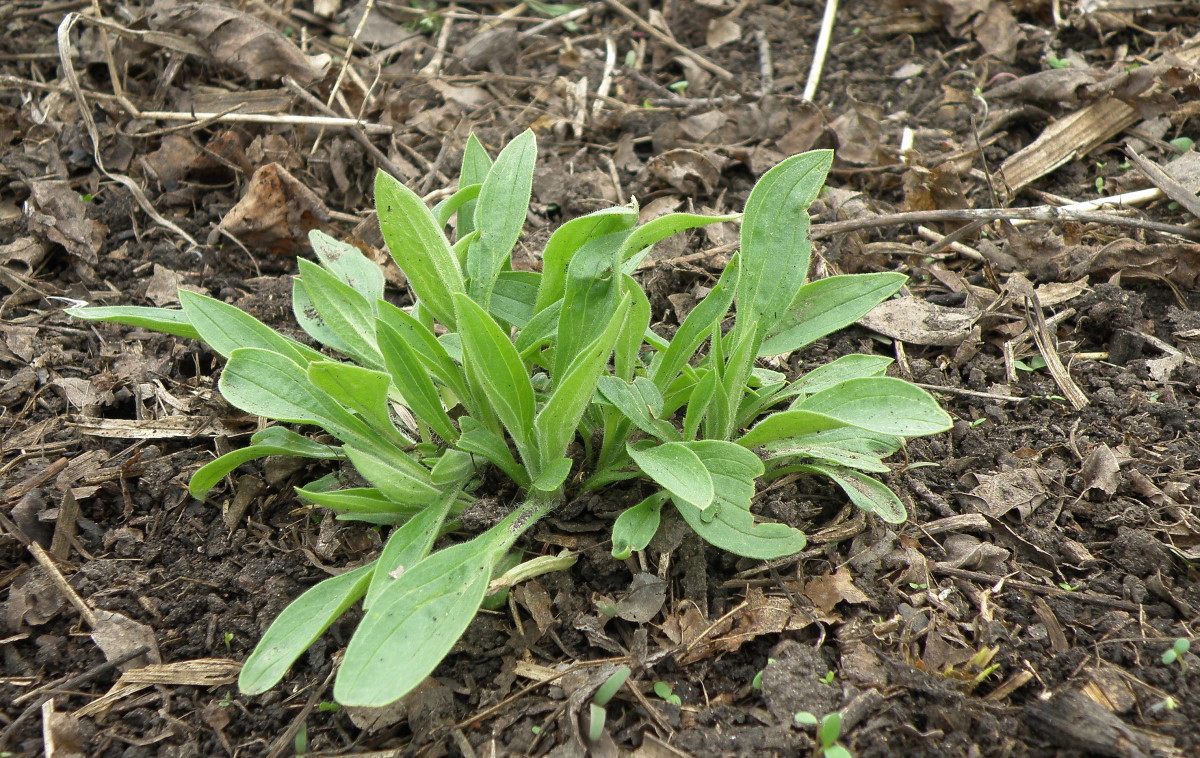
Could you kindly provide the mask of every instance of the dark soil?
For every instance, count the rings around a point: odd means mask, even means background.
[[[911,302],[973,316],[933,338],[927,323],[889,337],[858,325],[778,364],[800,372],[855,350],[896,357],[895,374],[934,387],[957,422],[952,432],[911,443],[888,478],[912,514],[899,529],[856,513],[833,488],[803,479],[763,485],[757,511],[806,530],[812,544],[800,556],[766,565],[719,553],[669,524],[650,549],[623,563],[612,560],[605,534],[622,503],[603,497],[574,503],[533,530],[527,551],[578,550],[576,567],[520,585],[500,610],[483,612],[434,676],[390,714],[351,712],[332,703],[331,675],[357,616],[341,619],[269,694],[247,698],[231,682],[273,616],[307,586],[375,556],[381,532],[301,508],[291,489],[323,472],[282,460],[247,466],[203,503],[186,493],[191,472],[259,427],[215,393],[220,360],[192,342],[128,327],[82,325],[61,312],[68,303],[172,305],[176,286],[201,289],[300,337],[290,312],[290,279],[312,226],[379,252],[369,212],[371,175],[382,164],[345,127],[135,118],[114,95],[144,111],[223,112],[265,99],[264,114],[320,115],[278,78],[289,72],[317,97],[339,116],[361,114],[390,169],[423,194],[455,184],[464,139],[473,130],[493,152],[527,126],[537,131],[541,158],[525,242],[514,265],[536,267],[539,245],[560,221],[635,196],[647,212],[740,210],[755,179],[783,156],[818,146],[838,149],[829,192],[814,209],[818,224],[903,211],[1037,205],[1051,194],[1081,201],[1150,186],[1124,148],[1165,166],[1198,135],[1196,66],[1178,55],[1200,26],[1194,4],[993,0],[842,3],[814,104],[802,102],[823,2],[629,2],[642,19],[662,20],[678,44],[733,74],[723,80],[600,1],[586,17],[523,35],[546,17],[515,3],[374,3],[343,78],[342,56],[362,14],[350,0],[225,1],[223,14],[184,18],[187,4],[10,0],[0,14],[0,405],[0,597],[3,601],[0,754],[61,756],[454,755],[794,755],[812,752],[815,736],[793,714],[843,712],[842,742],[854,756],[1200,756],[1200,658],[1161,656],[1197,622],[1200,471],[1200,248],[1180,236],[1091,221],[973,227],[948,247],[919,238],[912,223],[817,236],[815,274],[890,270],[908,273]],[[1134,124],[1017,192],[1005,189],[999,168],[1052,124],[1113,93],[1138,111]],[[664,330],[726,263],[737,229],[727,224],[659,244],[642,273]],[[578,721],[593,688],[622,662],[635,672],[609,709],[604,741],[585,746]],[[67,12],[93,8],[128,32],[77,22],[68,54],[81,89],[71,89],[54,32]],[[286,39],[335,61],[322,76],[294,67],[273,45]],[[1188,208],[1163,198],[1133,214],[1187,231]],[[99,169],[97,155],[111,174],[132,177],[172,231]],[[498,490],[470,524],[482,529],[514,496]],[[661,605],[631,592],[653,576],[666,581]],[[1059,355],[1079,396],[1042,366]],[[139,32],[148,28],[178,34],[172,50]],[[98,629],[117,625],[116,646],[100,650]],[[1040,316],[1049,321],[1042,350],[1031,336]],[[229,30],[246,55],[216,46]],[[214,46],[207,59],[182,43]]]

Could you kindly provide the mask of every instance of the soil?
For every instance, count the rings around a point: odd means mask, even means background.
[[[964,222],[930,222],[932,243],[907,222],[826,234],[821,224],[912,211],[1035,205],[1059,197],[1079,201],[1151,186],[1125,149],[1166,167],[1198,137],[1196,65],[1180,55],[1200,25],[1194,4],[999,0],[842,3],[813,103],[802,100],[824,2],[628,2],[636,17],[666,29],[667,43],[606,1],[549,27],[534,3],[377,3],[354,6],[350,0],[264,0],[196,8],[189,3],[9,1],[0,10],[0,296],[0,597],[3,601],[0,749],[6,755],[86,756],[795,755],[820,751],[796,712],[842,713],[841,743],[856,757],[1200,756],[1200,660],[1190,652],[1163,657],[1197,622],[1200,471],[1200,264],[1186,190],[1110,219],[976,225],[946,241]],[[332,703],[331,676],[357,616],[344,616],[268,694],[242,696],[232,680],[268,623],[307,586],[375,556],[382,532],[300,507],[291,489],[325,471],[285,460],[246,465],[203,502],[188,496],[188,477],[215,454],[242,445],[260,423],[223,403],[215,388],[221,360],[194,342],[130,327],[82,324],[62,312],[69,303],[173,305],[178,285],[212,294],[299,338],[288,296],[309,227],[379,250],[369,210],[372,173],[382,165],[423,194],[455,184],[464,139],[473,130],[492,151],[528,126],[539,136],[539,170],[527,231],[513,265],[535,267],[540,244],[560,221],[635,196],[647,213],[740,211],[755,179],[785,155],[820,146],[838,150],[829,190],[816,206],[815,275],[888,270],[911,276],[893,327],[869,320],[774,364],[800,373],[851,351],[894,356],[894,373],[932,387],[956,420],[952,432],[910,443],[887,479],[911,511],[900,527],[858,514],[829,485],[805,480],[763,483],[755,510],[808,532],[808,550],[769,565],[721,554],[670,523],[648,550],[623,563],[611,558],[606,529],[631,493],[574,502],[530,533],[527,552],[578,551],[575,567],[521,584],[498,610],[483,611],[427,684],[388,713],[359,713]],[[737,228],[723,224],[661,243],[641,271],[661,329],[670,330],[726,263]],[[1110,96],[1137,112],[1132,122],[1024,187],[1004,186],[1006,161],[1064,119]],[[286,73],[340,117],[360,115],[369,128],[191,118],[260,102],[262,114],[323,115],[279,80]],[[592,690],[622,663],[634,674],[608,708],[604,739],[589,744],[579,725]],[[514,492],[495,490],[466,524],[481,530],[511,503]],[[77,20],[64,52],[54,31],[77,10],[102,14],[109,26]],[[1130,217],[1172,225],[1167,232],[1129,227]],[[299,50],[334,60],[315,74]],[[111,176],[130,176],[145,204]]]

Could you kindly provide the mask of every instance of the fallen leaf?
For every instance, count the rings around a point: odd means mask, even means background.
[[[270,163],[256,170],[251,179],[245,194],[220,222],[220,228],[230,233],[247,246],[264,249],[274,255],[291,256],[307,250],[307,233],[326,224],[329,217],[328,210],[318,196],[277,163]]]
[[[44,259],[47,253],[46,246],[32,237],[21,237],[8,244],[0,246],[0,264],[5,266],[16,265],[24,268],[24,273],[31,274],[34,270]]]
[[[910,296],[886,301],[875,308],[857,322],[861,325],[889,337],[912,344],[946,346],[958,345],[971,334],[973,325],[982,313],[979,309],[970,307],[956,308],[937,305],[916,297]]]
[[[156,0],[147,17],[147,23],[154,29],[192,37],[219,63],[225,65],[254,80],[274,79],[289,75],[301,84],[310,84],[322,76],[330,61],[328,55],[308,57],[276,28],[249,14],[220,5],[172,0]]]
[[[811,579],[804,586],[803,595],[813,602],[816,607],[826,613],[830,613],[839,602],[846,602],[852,604],[866,604],[870,602],[869,598],[858,588],[854,584],[849,569],[843,566],[836,573]]]
[[[1023,520],[1047,499],[1046,487],[1036,469],[1020,468],[1001,472],[995,475],[975,474],[969,476],[979,483],[969,492],[955,493],[955,497],[966,508],[998,519],[1015,508],[1019,510]]]
[[[1081,495],[1095,489],[1099,490],[1110,496],[1116,492],[1121,482],[1120,465],[1116,455],[1108,445],[1102,443],[1091,450],[1083,462],[1082,469],[1080,473],[1083,478],[1083,486]]]
[[[64,180],[42,180],[29,182],[32,211],[28,215],[28,225],[31,232],[38,236],[61,245],[70,253],[89,263],[95,263],[108,230],[104,224],[86,217],[87,205],[76,191]]]
[[[706,36],[706,43],[710,49],[715,49],[740,39],[742,32],[741,26],[727,16],[711,20],[708,26]]]
[[[651,175],[671,186],[686,196],[710,195],[720,180],[721,166],[723,162],[715,153],[679,148],[652,157],[647,164]]]
[[[633,577],[629,589],[615,604],[617,615],[621,618],[634,623],[643,624],[655,618],[666,599],[667,582],[653,574],[639,573]]]

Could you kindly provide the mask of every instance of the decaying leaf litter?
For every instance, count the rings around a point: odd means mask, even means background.
[[[312,754],[577,751],[794,752],[815,744],[794,713],[843,711],[842,742],[854,753],[1189,755],[1197,749],[1193,655],[1162,659],[1195,619],[1196,443],[1197,246],[1192,242],[1196,11],[1168,3],[864,3],[838,9],[817,88],[803,101],[825,3],[595,3],[550,19],[538,4],[441,4],[434,13],[393,3],[13,4],[4,8],[3,195],[0,199],[4,417],[5,695],[3,749],[32,754]],[[368,191],[378,165],[425,195],[453,184],[465,135],[473,130],[493,149],[529,125],[538,131],[542,163],[526,234],[533,241],[560,220],[637,196],[645,218],[679,209],[718,214],[741,206],[754,179],[788,153],[833,146],[839,159],[816,216],[818,275],[891,270],[911,275],[907,291],[852,330],[775,365],[803,370],[850,351],[894,356],[899,374],[934,388],[958,420],[952,433],[914,443],[889,480],[909,505],[911,521],[895,530],[846,508],[840,495],[801,479],[762,488],[760,514],[806,528],[811,546],[796,559],[764,566],[666,535],[626,563],[613,561],[603,535],[625,503],[577,501],[532,534],[530,552],[579,551],[576,568],[517,585],[504,608],[478,618],[457,650],[422,689],[385,714],[334,709],[328,677],[346,634],[336,627],[298,666],[283,689],[246,699],[229,682],[268,622],[307,585],[370,558],[382,543],[376,532],[299,510],[290,486],[312,478],[283,459],[244,469],[205,504],[187,497],[189,473],[258,428],[213,392],[218,363],[190,343],[131,329],[85,328],[60,312],[74,301],[171,305],[179,285],[247,308],[272,326],[290,328],[289,284],[309,228],[351,239],[382,262]],[[642,268],[662,327],[670,330],[713,284],[738,239],[730,224],[660,243]],[[633,672],[608,706],[604,739],[588,745],[580,721],[596,689],[622,664]],[[1015,206],[1064,207],[1056,223],[976,222],[967,211]],[[96,620],[121,617],[123,649],[102,646]],[[473,516],[480,530],[493,519],[484,503]],[[1069,206],[1122,195],[1118,206]]]

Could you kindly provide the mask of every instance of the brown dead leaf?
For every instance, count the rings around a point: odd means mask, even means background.
[[[147,17],[150,28],[192,37],[219,63],[225,65],[254,80],[276,79],[288,75],[301,84],[309,84],[320,78],[329,64],[329,56],[307,56],[276,28],[253,16],[221,5],[173,0],[156,0]]]
[[[679,148],[652,157],[647,165],[652,176],[676,189],[685,196],[710,195],[719,182],[723,159],[710,151],[701,152],[694,150]]]
[[[875,165],[885,162],[878,149],[884,143],[881,123],[884,113],[879,106],[858,101],[853,99],[848,107],[828,125],[836,137],[838,145],[836,155],[838,159],[860,165]]]
[[[1010,551],[967,534],[960,533],[948,536],[943,545],[947,555],[946,561],[938,562],[939,566],[972,570],[993,574],[1002,573],[1004,563],[1010,556]]]
[[[644,624],[654,618],[662,607],[666,598],[667,582],[653,574],[639,573],[633,577],[629,589],[616,601],[615,606],[618,616],[633,623]]]
[[[969,492],[955,493],[956,498],[966,508],[998,519],[1015,508],[1019,510],[1023,520],[1047,499],[1046,486],[1037,470],[1028,467],[999,472],[995,475],[971,474],[967,477],[979,483]]]
[[[710,49],[715,49],[738,40],[741,36],[742,30],[741,26],[728,16],[723,16],[709,22],[706,34],[706,43]]]
[[[93,610],[94,622],[91,633],[92,639],[104,653],[107,660],[115,660],[144,646],[149,648],[148,652],[119,666],[123,671],[143,666],[147,662],[157,664],[162,662],[154,632],[150,627],[121,614],[97,608]]]
[[[38,236],[61,245],[70,253],[89,263],[95,263],[108,230],[104,224],[87,218],[87,205],[76,191],[64,180],[43,180],[29,182],[32,211],[28,213],[28,225],[31,232]]]
[[[1107,277],[1117,274],[1130,278],[1164,278],[1184,289],[1200,289],[1200,244],[1188,243],[1173,243],[1145,244],[1132,239],[1122,238],[1105,245],[1098,250],[1084,246],[1074,247],[1069,254],[1069,277],[1078,278],[1090,275]]]
[[[1083,99],[1086,87],[1096,84],[1104,74],[1089,68],[1066,67],[1055,69],[1050,69],[1003,82],[988,90],[984,95],[991,101],[1010,100],[1047,105],[1063,104],[1072,105],[1080,103]]]
[[[32,237],[21,237],[8,244],[0,246],[0,265],[7,266],[18,266],[24,269],[24,274],[31,274],[34,270],[45,258],[47,251],[45,245]]]
[[[1121,482],[1120,467],[1120,462],[1114,452],[1108,445],[1102,443],[1090,451],[1085,459],[1080,473],[1084,480],[1081,495],[1087,494],[1091,490],[1096,489],[1110,496],[1116,492]]]
[[[295,255],[308,248],[307,235],[312,229],[321,228],[329,219],[328,211],[321,199],[309,188],[297,180],[279,164],[272,163],[255,170],[245,194],[220,223],[220,228],[232,234],[244,244],[281,256]]]
[[[43,748],[43,758],[82,758],[87,754],[86,741],[81,721],[71,714],[55,711],[55,699],[52,698],[41,704]]]
[[[1024,35],[1016,23],[1016,19],[1006,2],[992,2],[985,11],[974,19],[972,26],[976,39],[988,54],[1004,62],[1012,63],[1015,59],[1018,43],[1024,39]]]
[[[972,307],[956,308],[939,306],[919,298],[910,296],[886,301],[878,306],[857,322],[861,325],[897,340],[914,344],[948,346],[958,345],[970,335],[981,310]]]
[[[867,604],[871,601],[863,592],[854,585],[849,569],[843,566],[836,573],[811,579],[804,586],[803,595],[812,601],[814,605],[825,613],[830,613],[839,602],[846,602],[852,604]]]
[[[833,623],[841,619],[835,615],[817,611],[807,613],[800,611],[792,601],[785,597],[766,596],[760,588],[750,588],[747,593],[745,608],[708,632],[708,637],[701,642],[686,649],[679,659],[680,664],[684,665],[716,655],[737,651],[747,642],[764,635],[802,629],[817,621]],[[697,631],[702,633],[707,626]]]

